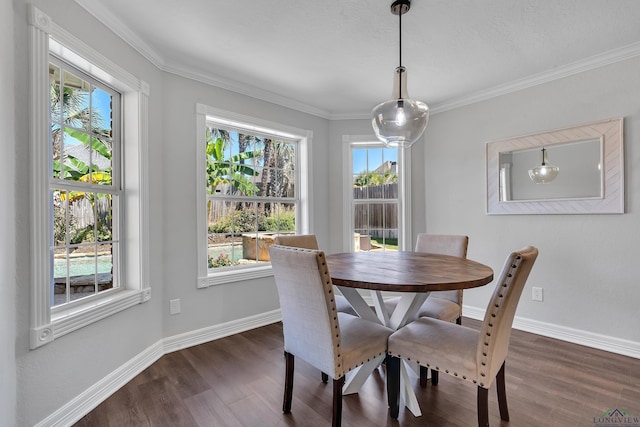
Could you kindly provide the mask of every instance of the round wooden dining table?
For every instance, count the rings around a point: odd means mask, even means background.
[[[326,259],[330,275],[333,283],[354,308],[360,317],[381,323],[395,330],[399,329],[415,318],[419,309],[432,291],[467,289],[485,285],[493,281],[493,270],[487,266],[472,260],[452,256],[419,252],[391,251],[362,251],[327,255]],[[407,368],[403,365],[401,371],[401,393],[406,406],[416,416],[422,415],[413,389],[410,385]],[[345,382],[343,394],[356,393],[362,386],[370,374],[377,366],[365,364]],[[388,313],[384,303],[383,291],[399,292],[401,298],[393,313]],[[370,290],[375,312],[371,308],[357,289]]]
[[[397,251],[363,251],[333,254],[326,256],[332,280],[335,285],[381,291],[412,292],[423,292],[441,290],[451,290],[472,288],[490,283],[493,279],[493,271],[490,267],[469,259],[432,253]]]

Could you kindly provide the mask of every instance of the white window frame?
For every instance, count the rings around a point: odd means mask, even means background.
[[[353,189],[352,185],[353,179],[353,161],[352,148],[356,147],[369,148],[380,148],[385,146],[373,135],[343,135],[342,139],[343,159],[343,219],[343,239],[342,243],[344,251],[354,251],[355,247],[353,236],[354,230],[354,216]],[[398,227],[398,250],[403,251],[412,250],[411,220],[410,161],[411,148],[398,148],[398,206],[399,210],[398,215],[399,222]]]
[[[297,181],[296,188],[298,203],[296,210],[296,233],[301,234],[311,233],[312,215],[312,203],[310,193],[312,171],[309,153],[313,137],[312,131],[297,128],[200,104],[196,104],[197,147],[196,152],[196,182],[197,200],[196,205],[197,243],[197,288],[206,288],[211,286],[265,277],[272,276],[272,269],[270,264],[263,264],[252,267],[247,267],[214,271],[208,269],[207,261],[208,225],[206,213],[206,154],[204,148],[204,143],[206,139],[205,131],[208,121],[214,121],[223,127],[225,123],[232,127],[238,127],[239,123],[242,128],[254,130],[257,134],[264,133],[285,136],[289,139],[298,139],[298,163],[295,168]]]
[[[148,84],[127,72],[52,21],[50,17],[30,4],[29,11],[30,77],[31,87],[30,97],[31,205],[30,209],[31,235],[30,265],[31,269],[31,312],[30,345],[33,350],[59,337],[130,307],[149,300],[151,295],[149,284],[149,268],[148,189]],[[102,81],[121,93],[123,110],[122,127],[122,199],[120,203],[123,214],[120,226],[121,247],[120,288],[95,297],[54,310],[50,300],[51,271],[50,242],[50,210],[49,181],[51,177],[50,162],[50,96],[48,72],[50,51],[90,75]]]

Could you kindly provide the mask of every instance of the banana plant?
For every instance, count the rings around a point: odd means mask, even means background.
[[[207,185],[211,194],[214,194],[218,186],[222,184],[230,184],[244,195],[253,196],[256,194],[258,189],[250,178],[260,174],[249,165],[243,163],[244,160],[252,159],[258,157],[260,153],[253,151],[238,153],[225,160],[224,155],[226,144],[225,138],[219,137],[215,138],[207,131],[207,144],[206,148],[207,158]]]
[[[110,166],[102,170],[95,164],[91,165],[71,155],[67,155],[63,165],[60,160],[53,160],[53,167],[54,175],[62,179],[102,185],[112,185],[112,170]],[[92,151],[99,154],[108,160],[112,159],[111,148],[104,139],[93,137],[88,134],[66,126],[64,129],[65,134],[79,141],[86,147],[91,147]],[[69,192],[69,199],[73,201],[82,199],[86,194],[81,191]],[[62,200],[66,199],[63,195]]]

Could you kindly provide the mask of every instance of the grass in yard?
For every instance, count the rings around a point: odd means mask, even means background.
[[[378,246],[384,247],[388,250],[398,250],[398,239],[396,238],[375,238],[371,238],[373,244],[377,245]]]

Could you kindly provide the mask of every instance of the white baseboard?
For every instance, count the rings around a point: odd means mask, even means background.
[[[71,426],[131,380],[137,375],[156,361],[163,355],[163,350],[162,341],[158,341],[130,360],[122,365],[110,374],[90,387],[82,393],[36,425],[35,427],[62,427]]]
[[[280,309],[200,329],[160,340],[124,364],[36,425],[35,427],[66,427],[72,425],[118,390],[165,354],[277,322],[281,320]],[[526,318],[516,317],[513,324],[514,329],[520,330],[640,359],[640,343],[585,331],[560,326]],[[463,316],[479,320],[483,320],[485,310],[463,305]]]
[[[577,329],[570,328],[535,320],[516,316],[513,323],[513,328],[524,331],[581,345],[631,357],[640,359],[640,343],[632,341],[608,336]],[[482,321],[486,310],[463,305],[463,316]]]
[[[159,341],[143,351],[82,393],[36,425],[35,427],[64,427],[71,426],[165,354],[185,348],[228,336],[277,322],[281,320],[281,311],[280,309],[216,325],[167,338]]]
[[[164,339],[164,355],[184,348],[186,348],[197,345],[256,328],[278,322],[282,319],[281,310],[277,309],[269,312],[263,313],[232,321],[188,332]]]

